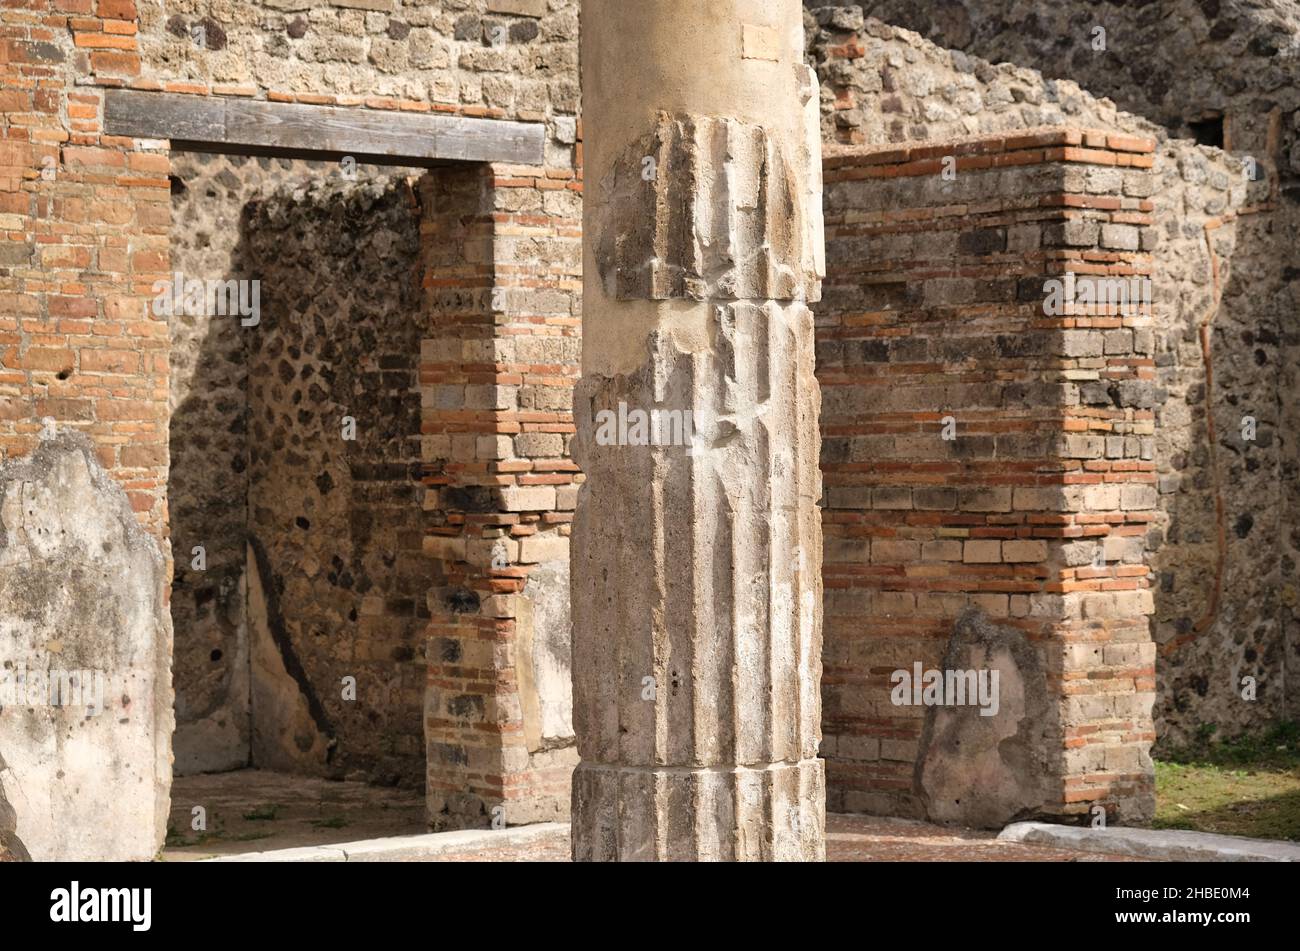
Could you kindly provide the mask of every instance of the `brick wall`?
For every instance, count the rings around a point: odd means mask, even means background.
[[[460,264],[428,249],[430,305],[438,321],[421,357],[425,478],[428,485],[426,550],[440,562],[428,606],[431,617],[431,687],[426,701],[432,770],[436,761],[442,798],[430,798],[434,813],[477,822],[492,804],[515,804],[507,819],[561,810],[567,767],[563,699],[553,708],[532,687],[553,676],[565,646],[557,640],[567,606],[555,603],[554,591],[568,591],[562,568],[575,474],[566,459],[570,426],[568,389],[576,373],[578,304],[577,161],[576,11],[574,3],[480,0],[442,4],[400,3],[383,0],[339,0],[322,8],[298,8],[294,0],[252,4],[225,21],[199,2],[135,5],[129,0],[23,0],[0,11],[0,238],[0,457],[25,454],[33,445],[43,417],[89,432],[105,464],[126,488],[142,521],[160,536],[167,532],[167,327],[144,312],[155,282],[169,274],[168,237],[167,142],[126,140],[101,134],[101,86],[122,85],[202,95],[232,95],[388,110],[437,111],[546,122],[548,130],[545,169],[458,169],[447,180],[461,177],[469,204],[452,239],[472,238]],[[913,35],[863,19],[860,9],[845,7],[815,16],[821,31],[810,31],[810,49],[823,78],[826,133],[848,143],[1017,129],[1040,122],[1103,122],[1132,132],[1131,120],[1067,81],[1047,87],[1032,70],[984,64],[965,54],[937,51]],[[1265,673],[1277,669],[1282,649],[1266,617],[1243,642],[1229,610],[1195,651],[1180,643],[1186,618],[1194,625],[1203,612],[1187,592],[1196,590],[1185,578],[1201,569],[1208,531],[1217,531],[1212,506],[1206,508],[1201,451],[1182,445],[1191,461],[1186,473],[1162,482],[1162,512],[1156,523],[1182,528],[1181,534],[1167,533],[1166,542],[1185,547],[1163,557],[1168,564],[1194,565],[1172,581],[1161,613],[1161,636],[1175,644],[1169,656],[1171,698],[1192,699],[1188,714],[1169,719],[1181,729],[1200,714],[1194,696],[1232,695],[1238,672]],[[1056,360],[1100,360],[1088,354],[986,354],[987,333],[957,349],[937,352],[962,372],[945,376],[943,387],[966,374],[985,375],[969,385],[1055,387],[1047,403],[1022,402],[1052,415],[1032,422],[1069,435],[1092,435],[1093,413],[1134,412],[1133,425],[1145,424],[1147,407],[1122,405],[1134,389],[1107,386],[1084,389],[1105,379],[1064,379],[1064,371],[1103,372],[1092,365],[1058,367]],[[1025,147],[1002,153],[1027,164],[976,166],[997,151],[968,155],[953,186],[960,193],[968,179],[988,185],[981,202],[1030,194],[1097,195],[1129,202],[1156,190],[1152,176],[1133,181],[1132,166],[1104,165],[1097,155],[1027,159],[1037,149]],[[874,307],[931,316],[986,305],[983,272],[953,273],[954,259],[945,246],[929,257],[869,259],[878,272],[910,275],[911,288],[845,290],[885,296]],[[1163,143],[1155,161],[1159,187],[1170,198],[1158,212],[1169,261],[1202,240],[1200,231],[1188,238],[1179,208],[1212,211],[1225,165]],[[1064,631],[1091,631],[1077,592],[1047,590],[1057,581],[1035,575],[1038,591],[988,591],[957,585],[964,605],[979,595],[1007,595],[1007,612],[1019,629],[1031,628],[1045,659],[1065,665]],[[949,475],[962,478],[952,512],[962,511],[962,489],[1045,488],[1036,484],[996,483],[986,469],[1008,457],[982,458],[979,452],[1000,446],[1026,464],[1041,458],[1027,446],[1031,432],[1020,433],[1023,444],[1007,443],[1015,434],[969,428],[994,424],[978,415],[967,422],[956,412],[959,438],[941,451],[974,453]],[[1037,278],[1074,263],[1089,263],[1081,244],[1050,248],[1078,258],[1051,258],[1039,247],[1016,245],[1009,232],[1005,249],[998,251],[997,224],[967,225],[968,237],[952,253],[1022,278],[1021,267],[1038,267]],[[827,200],[849,203],[830,210],[833,227],[832,243],[859,241],[870,256],[876,253],[868,238],[887,239],[888,233],[853,232],[870,227],[852,201],[877,201],[872,188],[935,180],[931,165],[923,171],[833,181]],[[1198,421],[1196,363],[1201,355],[1194,328],[1180,327],[1155,344],[1168,357],[1166,376],[1174,376],[1170,434],[1181,424],[1191,440]],[[911,743],[920,746],[920,733],[887,736],[847,730],[842,735],[862,740],[856,751],[848,741],[839,763],[876,764],[859,770],[858,805],[883,787],[861,778],[873,770],[893,781],[903,781]],[[868,323],[854,326],[856,350],[828,350],[823,373],[834,381],[847,354],[867,365],[897,366],[900,381],[921,373],[914,387],[939,385],[906,360],[893,360],[895,338]],[[972,536],[973,540],[1046,542],[1047,559],[960,569],[971,574],[1000,571],[1027,585],[1030,572],[1064,575],[1078,567],[1064,563],[1069,536],[1049,538],[1045,523],[1021,522],[1027,537]],[[1270,550],[1258,542],[1265,518],[1228,498],[1229,538],[1206,556],[1219,566],[1236,558],[1235,578],[1262,577],[1248,561],[1249,549]],[[828,447],[857,440],[862,448],[885,436],[891,449],[929,444],[929,430],[920,444],[896,441],[906,433],[865,430],[849,434],[849,426],[876,426],[878,416],[894,424],[890,412],[867,412],[864,391],[861,412],[845,416],[841,433],[829,434]],[[1074,518],[1091,514],[1065,497],[1066,476],[1099,474],[1086,460],[1055,449],[1040,452],[1063,469],[1033,472],[1033,480],[1056,479],[1067,514]],[[1170,308],[1196,316],[1205,312],[1208,272],[1170,269],[1184,285]],[[925,196],[920,189],[891,195],[911,210],[933,209],[953,196]],[[1013,493],[1009,512],[963,513],[986,521],[969,529],[1010,531],[998,518],[1021,518]],[[1032,594],[1053,607],[1050,621],[1012,615]],[[942,641],[954,630],[957,602],[949,599],[929,635]],[[1074,766],[1089,760],[1098,744],[1085,744],[1052,774],[1080,777]],[[1102,338],[1102,358],[1120,358],[1107,350],[1106,332],[1133,328],[1059,327],[1041,330],[1059,336],[1081,329]],[[1279,335],[1252,335],[1241,354],[1274,353]],[[1115,209],[1056,209],[1041,220],[1068,232],[1065,214],[1101,214]],[[1221,361],[1218,386],[1233,373],[1253,381],[1248,359]],[[900,557],[893,566],[912,580],[930,570],[922,543],[909,577]],[[829,516],[860,517],[903,509],[832,508]],[[862,484],[842,483],[836,488],[873,490],[869,469],[849,470]],[[1244,603],[1253,586],[1228,587],[1222,604]],[[222,42],[196,45],[189,30],[197,24]],[[918,317],[919,328],[900,335],[915,344],[935,322]],[[1270,537],[1294,540],[1288,527],[1270,516]],[[1225,656],[1232,657],[1233,678],[1210,677]],[[913,160],[877,156],[871,167],[902,167]],[[829,458],[828,487],[840,464],[870,464],[870,459],[838,460]],[[1243,412],[1218,403],[1220,433],[1230,429],[1227,416]],[[463,777],[474,786],[471,796],[452,805],[444,800],[466,787]],[[1275,462],[1276,452],[1262,464],[1284,474],[1294,469],[1292,462]],[[1076,703],[1054,720],[1063,736],[1072,712],[1086,704]],[[1282,399],[1277,413],[1256,412],[1277,417],[1279,434],[1291,403]],[[828,695],[853,700],[840,683],[828,679]],[[916,794],[899,794],[897,785],[887,795],[915,806]],[[854,730],[871,717],[860,711],[847,720]],[[1254,534],[1241,535],[1245,514],[1253,515]],[[1125,249],[1094,246],[1094,253],[1133,254]],[[838,677],[858,660],[845,660],[831,671]],[[1106,148],[1090,150],[1119,156],[1144,154]],[[1214,185],[1208,198],[1197,193],[1206,178]],[[1002,601],[987,597],[980,603],[986,613]],[[1107,183],[1117,168],[1124,172],[1119,187]],[[867,159],[833,159],[846,169]],[[849,586],[844,591],[870,595],[874,588]],[[1219,477],[1231,497],[1232,472]],[[862,276],[843,270],[847,288]],[[881,489],[900,488],[878,473]],[[1107,528],[1134,530],[1138,519]],[[879,588],[880,594],[908,594],[904,589]],[[993,413],[994,407],[971,403],[966,407]],[[1128,240],[1128,232],[1112,230],[1115,240]],[[454,340],[460,356],[441,348]],[[1148,382],[1136,369],[1135,378],[1118,383]],[[1080,434],[1065,428],[1087,420]],[[1242,472],[1253,473],[1254,460],[1245,460]],[[1079,403],[1071,403],[1072,386],[1080,389]],[[900,758],[875,760],[887,749]],[[972,220],[980,220],[996,212],[979,210]],[[945,228],[963,216],[944,215]],[[1141,440],[1147,433],[1111,434]],[[1069,461],[1079,462],[1080,473],[1064,468]],[[1126,229],[1131,223],[1117,220],[1104,223]],[[828,628],[835,623],[829,593]],[[842,382],[830,385],[853,388],[866,383]],[[931,296],[916,298],[916,287],[927,289]],[[915,487],[902,481],[915,505]],[[849,305],[870,315],[866,302]],[[443,238],[435,229],[426,235],[433,242]],[[939,458],[933,464],[956,465],[953,459]],[[1294,558],[1281,563],[1293,575]],[[868,532],[868,552],[862,564],[872,566]],[[1047,596],[1061,594],[1059,609]],[[905,230],[891,239],[907,243]],[[848,650],[853,634],[836,649]],[[1259,387],[1248,386],[1252,404]],[[1258,456],[1265,446],[1245,447]],[[1071,417],[1070,405],[1086,409]],[[1016,557],[1031,552],[1012,546]],[[921,487],[939,488],[940,478]],[[506,293],[493,302],[494,288]],[[1227,228],[1216,233],[1226,244]]]
[[[102,134],[100,92],[73,82],[123,55],[117,48],[133,45],[134,8],[118,0],[33,0],[0,10],[0,326],[0,459],[28,454],[45,417],[91,435],[101,462],[119,478],[144,524],[161,535],[166,522],[165,487],[167,472],[167,331],[166,322],[145,311],[153,283],[167,275],[169,219],[168,160],[155,143],[135,142]]]
[[[828,275],[818,321],[818,373],[823,389],[825,580],[824,727],[830,809],[912,815],[993,825],[1023,815],[1078,815],[1097,802],[1127,821],[1150,815],[1154,650],[1147,617],[1153,609],[1144,539],[1156,505],[1153,418],[1154,343],[1149,305],[1127,316],[1102,309],[1046,315],[1044,280],[1061,275],[1124,277],[1149,274],[1153,204],[1127,196],[1122,183],[1150,175],[1152,142],[1107,133],[1057,130],[945,143],[832,153],[825,160]],[[890,700],[892,671],[967,666],[1002,666],[1001,712],[985,721],[952,708],[896,705]],[[956,175],[944,178],[945,155]]]
[[[1096,126],[1157,139],[1153,176],[1142,186],[1158,197],[1155,223],[1161,243],[1155,271],[1157,340],[1160,503],[1152,565],[1156,569],[1157,749],[1167,753],[1212,737],[1257,735],[1295,716],[1300,700],[1286,669],[1300,654],[1296,606],[1300,601],[1300,532],[1296,532],[1296,473],[1300,466],[1294,427],[1297,318],[1294,200],[1300,166],[1300,85],[1292,79],[1293,61],[1277,53],[1278,11],[1262,7],[1240,11],[1221,4],[1107,5],[1059,3],[1049,9],[1028,0],[959,0],[936,10],[909,1],[845,4],[807,0],[809,56],[823,81],[823,132],[829,140],[869,144],[1021,130],[1040,125]],[[1105,24],[1109,49],[1093,49],[1092,29]],[[1241,438],[1244,417],[1256,421],[1256,438]],[[1194,143],[1214,138],[1216,116],[1223,150]]]
[[[576,12],[571,5],[515,0],[477,0],[446,9],[380,0],[342,0],[313,20],[307,35],[320,73],[281,71],[282,54],[265,47],[261,26],[289,29],[294,3],[253,5],[224,21],[183,3],[170,30],[162,4],[118,0],[24,0],[0,10],[0,69],[4,97],[0,123],[0,230],[6,238],[0,255],[1,331],[0,346],[0,451],[5,457],[29,452],[45,415],[90,432],[107,467],[124,483],[145,524],[165,536],[167,326],[145,310],[154,282],[169,275],[168,143],[103,135],[102,88],[119,86],[203,95],[232,95],[386,110],[431,111],[547,122],[547,166],[573,177],[576,130]],[[343,94],[340,84],[374,91],[384,73],[373,49],[400,42],[388,35],[409,29],[401,44],[437,46],[440,53],[423,66],[425,86],[368,96]],[[354,33],[363,53],[354,63],[342,49]],[[202,25],[209,40],[199,46],[189,28]]]
[[[469,182],[471,209],[452,230],[463,267],[438,257],[449,248],[429,248],[426,282],[435,329],[421,351],[422,449],[429,492],[423,521],[434,539],[460,535],[464,548],[424,544],[442,566],[432,571],[428,714],[431,808],[438,823],[485,822],[487,804],[506,804],[509,822],[565,812],[572,756],[567,714],[567,530],[578,478],[568,455],[572,379],[576,378],[580,257],[575,2],[482,0],[444,4],[343,0],[320,9],[288,2],[252,4],[225,17],[200,3],[137,5],[130,0],[27,0],[0,10],[0,233],[0,459],[30,452],[45,416],[89,432],[106,467],[124,484],[143,523],[166,539],[168,332],[166,321],[145,312],[155,284],[171,273],[168,143],[102,135],[103,86],[379,109],[513,118],[547,124],[545,168],[448,169],[447,179]],[[464,348],[454,369],[438,347],[453,337]]]
[[[429,180],[423,200],[437,211],[432,227],[450,230],[426,235],[426,282],[434,315],[433,335],[423,346],[424,446],[431,522],[425,548],[440,564],[440,577],[430,596],[429,688],[426,699],[430,815],[438,827],[474,826],[495,818],[510,824],[567,817],[569,774],[576,760],[568,714],[568,535],[580,477],[570,458],[572,387],[579,371],[580,180],[565,169],[496,166]]]

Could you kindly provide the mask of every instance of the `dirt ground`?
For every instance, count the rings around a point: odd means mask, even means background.
[[[172,813],[164,861],[190,861],[213,856],[359,841],[367,839],[426,833],[423,795],[414,792],[254,770],[178,778],[173,785]],[[884,861],[1109,861],[1116,857],[997,841],[993,832],[948,828],[910,821],[863,816],[831,815],[827,819],[827,860],[835,862]],[[567,829],[558,829],[523,846],[489,845],[441,855],[438,861],[568,861],[569,845]],[[205,809],[206,831],[191,829],[195,806]]]
[[[189,860],[221,855],[340,843],[376,838],[427,833],[424,795],[419,792],[256,770],[243,770],[225,773],[180,777],[174,780],[165,861]],[[204,808],[205,828],[197,831],[193,826],[195,807]]]

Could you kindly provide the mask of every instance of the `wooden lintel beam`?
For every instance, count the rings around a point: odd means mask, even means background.
[[[350,154],[359,160],[398,165],[426,166],[454,162],[494,162],[541,166],[544,158],[544,128],[541,124],[465,117],[211,97],[109,88],[105,101],[105,133],[113,135],[172,140],[174,148],[189,144],[199,150],[331,159]]]

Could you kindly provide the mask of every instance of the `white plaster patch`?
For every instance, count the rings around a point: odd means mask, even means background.
[[[742,58],[775,61],[779,61],[781,57],[781,47],[779,34],[774,28],[745,23],[742,28],[743,49]]]

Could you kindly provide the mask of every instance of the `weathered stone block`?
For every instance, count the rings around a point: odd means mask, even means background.
[[[1011,510],[1012,492],[1011,488],[965,488],[960,491],[959,507],[970,512],[1007,512]]]
[[[1155,485],[1145,485],[1129,484],[1122,487],[1120,495],[1120,507],[1126,511],[1155,509],[1158,504],[1158,493]]]
[[[963,562],[968,563],[996,563],[1001,561],[1001,542],[997,540],[970,540],[965,543],[963,551]]]
[[[1009,540],[1002,543],[1002,559],[1006,562],[1044,562],[1047,557],[1047,542],[1040,540]]]
[[[913,758],[917,763],[917,779],[932,819],[986,827],[998,827],[1027,810],[1036,810],[1052,798],[1051,788],[1061,750],[1041,726],[1051,719],[1054,699],[1048,688],[1042,658],[1018,628],[997,626],[974,607],[958,618],[940,666],[947,671],[985,671],[987,703],[971,702],[929,708],[920,749]],[[992,689],[991,671],[998,671],[997,689]],[[972,795],[974,784],[979,785],[979,795]]]
[[[828,491],[829,506],[834,509],[857,509],[864,510],[872,508],[872,490],[867,487],[840,487],[831,489]]]
[[[871,563],[900,564],[910,564],[920,559],[920,542],[903,540],[877,539],[872,542],[871,549]]]
[[[903,487],[878,487],[872,490],[872,508],[886,510],[904,510],[912,508],[912,489]]]
[[[922,548],[922,560],[928,562],[962,561],[962,543],[956,540],[945,539],[926,542]]]
[[[549,511],[555,508],[556,491],[554,487],[544,486],[507,486],[500,490],[501,501],[503,509],[508,512],[531,511]]]
[[[396,0],[329,0],[330,5],[346,8],[384,12],[393,12],[396,7]]]
[[[1100,332],[1085,330],[1066,330],[1060,334],[1060,355],[1068,357],[1097,357],[1103,354],[1104,337]]]
[[[547,0],[488,0],[487,7],[488,12],[500,13],[538,18],[545,16],[547,9]]]
[[[1100,244],[1105,248],[1119,250],[1138,251],[1140,243],[1140,232],[1138,228],[1128,225],[1105,224],[1101,228]]]
[[[140,527],[125,493],[100,466],[86,438],[67,432],[42,441],[31,456],[0,466],[0,762],[0,831],[11,849],[41,861],[150,860],[162,846],[166,830],[171,778],[172,695],[171,676],[172,629],[167,597],[169,564],[155,540]]]
[[[1044,244],[1048,246],[1089,247],[1096,246],[1100,232],[1099,222],[1082,219],[1072,219],[1068,221],[1048,224],[1044,228]]]
[[[521,563],[530,564],[551,561],[567,561],[569,554],[569,540],[567,536],[555,534],[546,534],[526,537],[520,541],[520,550],[519,559]]]

